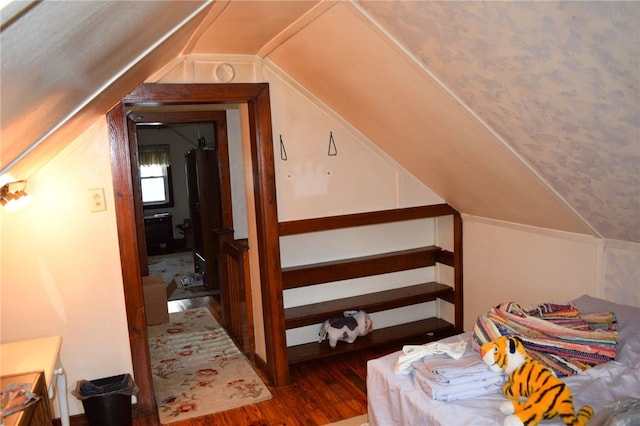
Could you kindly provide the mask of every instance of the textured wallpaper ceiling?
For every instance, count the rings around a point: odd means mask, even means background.
[[[615,239],[640,241],[640,2],[546,2],[494,2],[360,1],[360,6],[365,11],[513,148],[581,215],[603,235]]]

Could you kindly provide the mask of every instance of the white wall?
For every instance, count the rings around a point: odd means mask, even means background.
[[[442,203],[442,199],[410,174],[356,129],[272,64],[267,63],[263,70],[264,78],[269,82],[272,107],[276,180],[278,192],[278,213],[280,221],[422,205]],[[330,136],[333,136],[336,152],[335,156],[328,155]],[[280,137],[286,149],[287,161],[280,157]]]
[[[233,213],[234,237],[240,239],[248,237],[248,227],[245,178],[245,164],[242,139],[240,112],[238,109],[227,109],[227,115],[229,158]]]
[[[279,220],[282,221],[441,203],[442,199],[413,177],[357,130],[271,63],[265,63],[262,76],[270,83]],[[380,225],[324,232],[311,235],[298,235],[281,238],[281,260],[283,266],[298,265],[380,253],[435,244],[434,220],[421,220],[388,225]],[[308,288],[285,290],[283,295],[285,307],[299,306],[336,298],[354,296],[433,280],[435,268],[422,269],[322,284]],[[436,315],[437,302],[430,302],[385,312],[372,313],[371,317],[377,329]],[[320,323],[287,331],[287,346],[317,341]],[[286,160],[281,155],[281,139],[286,152]]]
[[[28,181],[27,190],[33,198],[29,206],[12,213],[0,208],[1,252],[1,337],[3,343],[55,335],[62,336],[61,361],[67,372],[68,390],[74,389],[77,380],[92,379],[132,372],[132,368],[117,237],[109,150],[106,120],[103,116],[90,128]],[[89,212],[89,188],[104,188],[107,211]],[[72,415],[82,412],[81,402],[69,394],[70,411]],[[53,405],[59,417],[57,395]]]
[[[471,330],[477,317],[498,303],[513,301],[527,307],[544,302],[567,302],[583,294],[606,298],[614,302],[640,306],[640,245],[608,241],[606,247],[604,240],[588,236],[526,226],[463,215],[464,255],[464,292],[465,330]]]
[[[604,239],[603,281],[595,295],[618,303],[627,304],[640,307],[640,244],[607,239]]]

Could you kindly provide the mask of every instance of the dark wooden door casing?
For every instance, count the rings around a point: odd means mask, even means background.
[[[274,162],[269,89],[267,83],[241,83],[237,84],[143,84],[133,91],[107,114],[110,141],[116,215],[127,317],[134,374],[139,390],[136,411],[141,414],[152,414],[156,408],[152,386],[141,278],[138,228],[136,223],[135,204],[127,115],[132,108],[139,105],[232,104],[246,104],[249,125],[258,247],[254,248],[258,253],[262,299],[267,373],[269,381],[276,386],[288,384],[289,378],[283,305]]]
[[[222,209],[223,201],[221,195],[220,163],[217,150],[198,148],[189,151],[186,156],[187,173],[188,177],[187,181],[189,197],[189,207],[194,240],[194,264],[198,272],[206,272],[206,284],[209,289],[216,290],[220,288],[220,278],[219,273],[217,239],[214,231],[222,228],[223,224],[222,215]],[[232,223],[228,226],[232,228]]]

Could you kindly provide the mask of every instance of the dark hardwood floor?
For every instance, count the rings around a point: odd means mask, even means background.
[[[274,397],[270,400],[215,414],[170,424],[174,426],[195,426],[208,425],[250,426],[266,425],[307,426],[323,425],[361,415],[367,413],[366,384],[366,361],[384,355],[398,348],[385,348],[368,350],[334,358],[310,362],[292,366],[290,373],[291,383],[287,386],[275,388],[269,387]],[[169,311],[174,312],[204,306],[208,307],[215,317],[219,320],[219,302],[213,297],[204,297],[169,302]],[[134,418],[134,426],[154,426],[159,424],[157,417]]]

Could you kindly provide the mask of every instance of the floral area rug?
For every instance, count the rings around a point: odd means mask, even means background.
[[[184,275],[193,274],[194,272],[193,251],[162,255],[148,256],[149,275],[162,275],[164,283],[168,286],[175,277],[177,283]],[[205,296],[209,296],[216,293],[216,290],[211,290],[205,286],[200,286],[185,289],[178,287],[174,288],[168,296],[168,301],[200,297]]]
[[[199,308],[170,314],[170,323],[148,327],[151,364],[155,394],[160,422],[166,424],[230,409],[270,399],[272,395],[246,358],[235,345],[229,336],[213,317],[207,308]]]

